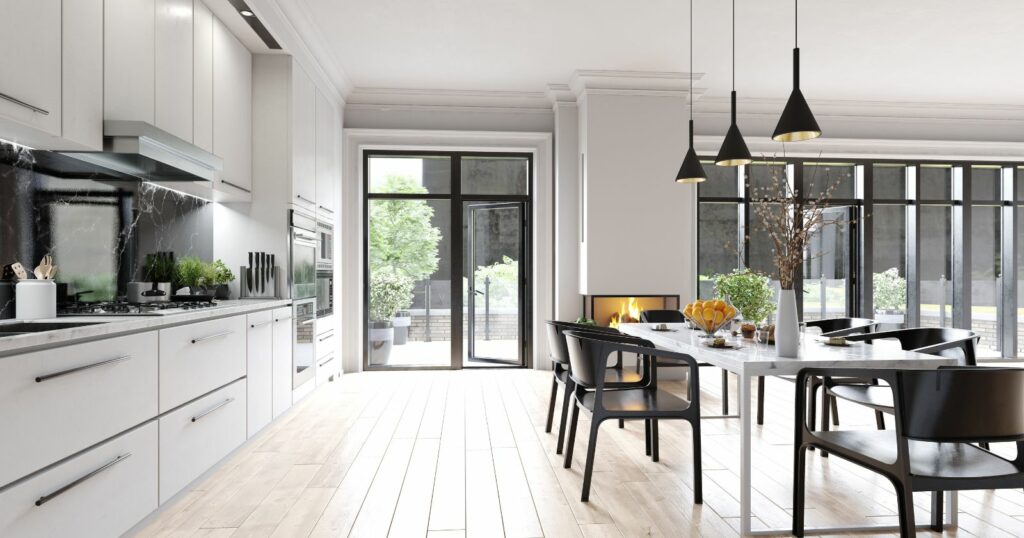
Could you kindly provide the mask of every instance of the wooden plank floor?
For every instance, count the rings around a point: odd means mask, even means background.
[[[642,424],[629,422],[624,430],[609,422],[601,428],[590,503],[579,502],[586,434],[579,436],[573,468],[565,471],[554,452],[556,435],[543,432],[551,373],[525,370],[482,370],[449,372],[386,372],[351,374],[317,391],[140,527],[139,536],[358,536],[478,537],[736,536],[738,527],[738,419],[703,421],[704,505],[692,505],[691,429],[684,423],[662,422],[660,463],[645,458]],[[895,494],[886,480],[835,458],[823,459],[816,453],[809,457],[807,525],[896,523]],[[756,429],[754,444],[755,491],[752,499],[756,527],[790,525],[793,384],[769,378],[766,394],[766,425]],[[1024,536],[1024,493],[1020,490],[961,493],[959,536]],[[839,404],[844,427],[873,427],[873,416],[859,407]],[[702,405],[707,415],[721,408],[717,381],[702,389]],[[928,497],[916,497],[919,523],[927,521]],[[680,382],[661,382],[665,388],[682,393]],[[580,432],[589,431],[586,415],[581,413]]]

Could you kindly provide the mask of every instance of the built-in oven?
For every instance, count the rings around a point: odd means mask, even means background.
[[[312,298],[293,301],[293,388],[297,388],[315,378],[316,372],[315,364],[316,354],[315,349],[316,331],[315,327],[316,317],[316,300]]]
[[[291,235],[289,277],[292,299],[299,299],[314,298],[316,294],[316,283],[318,238],[316,230],[316,222],[314,218],[293,209],[291,215]]]
[[[318,248],[317,267],[318,270],[329,270],[333,268],[334,250],[334,227],[330,222],[318,219],[316,223],[317,243]]]
[[[322,318],[333,314],[333,280],[334,276],[332,270],[318,270],[316,277],[316,290],[317,312],[317,317]]]

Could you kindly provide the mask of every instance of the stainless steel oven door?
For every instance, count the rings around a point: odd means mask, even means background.
[[[306,299],[293,302],[293,388],[298,388],[315,377],[315,339],[316,303],[315,299]]]
[[[333,244],[334,239],[333,226],[329,223],[321,220],[317,222],[316,228],[318,249],[317,266],[317,270],[329,270],[333,265],[333,255],[334,251]]]
[[[317,271],[316,287],[317,311],[317,317],[325,317],[333,314],[333,272],[329,271]]]
[[[316,241],[311,235],[301,229],[293,228],[293,234],[291,248],[291,262],[289,279],[291,283],[292,299],[304,299],[316,297]]]

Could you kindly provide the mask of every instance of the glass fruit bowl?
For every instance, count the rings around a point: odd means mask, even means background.
[[[683,311],[684,316],[691,322],[693,326],[703,331],[706,337],[712,337],[721,329],[729,324],[737,316],[737,310],[728,301],[720,299],[712,299],[704,301],[698,300],[693,303],[686,305]]]

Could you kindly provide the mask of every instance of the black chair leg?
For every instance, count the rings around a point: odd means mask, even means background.
[[[831,408],[832,418],[832,424],[836,426],[840,425],[839,419],[838,412],[837,398],[830,396],[829,399]]]
[[[698,419],[691,421],[693,444],[694,470],[693,468],[694,482],[693,488],[694,494],[694,504],[702,504],[702,466],[701,435],[700,424]]]
[[[722,379],[722,415],[728,415],[729,413],[728,374],[728,371],[723,369],[721,373]]]
[[[621,429],[625,428],[624,427],[624,419],[619,419],[618,423],[618,427]]]
[[[895,486],[899,508],[899,522],[901,530],[901,537],[912,537],[916,536],[916,528],[913,499],[913,493],[911,487],[893,479],[893,485]]]
[[[651,419],[644,419],[645,437],[645,455],[651,456],[652,452],[651,426]]]
[[[886,430],[884,414],[880,411],[875,411],[876,426],[878,430]]]
[[[758,377],[757,396],[758,400],[757,415],[757,425],[764,425],[764,405],[765,383],[765,378],[763,377]]]
[[[658,420],[655,419],[650,422],[652,423],[651,428],[652,448],[651,452],[652,462],[659,462],[659,443],[658,424]]]
[[[943,520],[944,500],[942,491],[933,491],[931,494],[931,530],[942,533],[944,524]]]
[[[573,394],[575,385],[572,381],[567,381],[564,390],[558,438],[557,441],[556,454],[562,454],[564,444],[569,408],[572,403]]]
[[[805,472],[806,448],[801,446],[796,448],[794,461],[793,502],[793,523],[792,534],[797,537],[804,537],[804,531],[805,486]]]
[[[583,479],[581,502],[588,502],[590,490],[598,433],[600,424],[602,419],[595,415],[592,418],[588,447]]]
[[[552,379],[552,386],[546,423],[545,430],[546,433],[550,433],[553,425],[554,411],[557,398],[558,382],[556,373]]]
[[[818,389],[822,386],[817,379],[812,379],[810,383],[811,387],[811,394],[807,401],[807,411],[808,423],[812,429],[816,422],[817,418],[817,407],[815,401]],[[814,451],[815,447],[811,446],[806,449],[810,451]]]
[[[573,401],[569,432],[564,457],[563,467],[567,469],[571,468],[571,463],[573,455],[574,446],[579,414],[579,406]]]
[[[820,383],[816,386],[815,391],[819,386],[821,390],[821,410],[822,414],[820,430],[825,432],[829,431],[829,417],[831,408],[829,405],[829,395],[826,388],[823,383]],[[820,449],[821,456],[825,458],[829,457],[829,453],[825,449]],[[810,403],[812,410],[816,409],[814,399],[812,396]],[[811,423],[813,424],[813,418]]]

